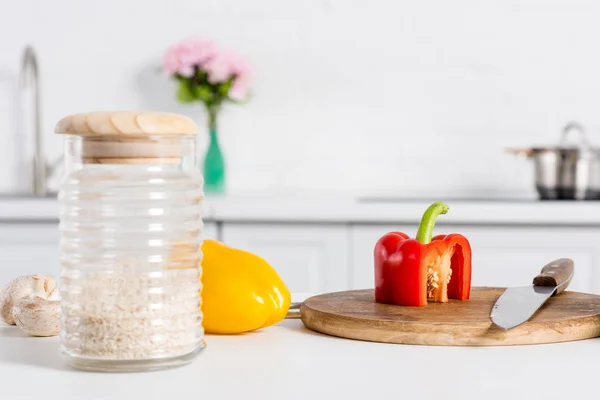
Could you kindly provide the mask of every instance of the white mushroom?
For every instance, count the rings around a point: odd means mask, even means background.
[[[33,336],[55,336],[59,334],[60,330],[60,318],[61,312],[60,301],[56,300],[48,300],[38,296],[31,298],[23,298],[15,304],[13,311],[13,315],[17,326],[24,332]]]
[[[59,296],[57,284],[54,278],[50,276],[36,275],[26,275],[15,279],[8,284],[0,293],[0,316],[4,322],[10,325],[15,325],[13,314],[14,305],[22,299],[38,296],[44,299],[54,300]]]

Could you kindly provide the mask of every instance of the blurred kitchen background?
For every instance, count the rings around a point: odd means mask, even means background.
[[[600,292],[600,252],[600,206],[592,202],[538,202],[532,162],[506,152],[507,148],[557,144],[564,125],[574,120],[584,125],[590,143],[600,143],[600,59],[594,41],[600,34],[600,3],[590,0],[415,1],[283,0],[202,0],[11,1],[2,0],[0,70],[0,191],[8,194],[1,205],[0,262],[36,272],[35,262],[54,272],[58,265],[55,200],[11,199],[10,194],[30,189],[33,142],[31,95],[19,89],[19,78],[24,47],[32,45],[39,59],[41,126],[44,152],[50,162],[61,156],[61,138],[53,133],[54,124],[65,115],[96,110],[143,109],[184,113],[200,125],[199,153],[204,153],[208,140],[206,119],[201,103],[181,105],[175,97],[176,83],[161,71],[162,58],[170,45],[190,36],[205,36],[243,56],[255,72],[251,99],[247,105],[226,105],[220,118],[219,136],[227,167],[227,196],[207,202],[206,235],[261,254],[275,265],[296,293],[372,286],[371,250],[377,237],[389,230],[404,229],[412,234],[430,199],[450,201],[451,212],[438,228],[469,234],[474,246],[474,284],[527,284],[545,263],[562,256],[575,258],[578,278],[573,287],[588,291]],[[394,197],[397,201],[360,203],[361,197]]]
[[[168,46],[191,35],[207,36],[241,54],[255,70],[254,97],[245,107],[227,107],[221,119],[221,141],[228,164],[229,191],[281,190],[342,191],[365,195],[377,192],[407,194],[439,192],[473,196],[525,196],[531,194],[531,166],[503,152],[505,147],[555,143],[564,124],[575,119],[586,126],[593,140],[598,139],[600,92],[600,59],[594,50],[594,39],[599,33],[600,4],[593,1],[549,1],[519,0],[481,2],[472,0],[414,2],[318,0],[295,1],[267,0],[162,1],[112,0],[99,2],[22,0],[4,1],[0,61],[0,128],[4,135],[0,158],[0,189],[9,190],[17,186],[23,155],[18,149],[25,133],[19,130],[18,78],[23,46],[33,44],[40,59],[42,124],[47,155],[59,156],[61,139],[52,134],[54,123],[67,114],[92,110],[145,108],[185,113],[202,123],[204,116],[200,104],[180,106],[175,97],[175,83],[158,70]]]

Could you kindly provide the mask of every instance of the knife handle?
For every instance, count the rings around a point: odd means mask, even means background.
[[[574,274],[574,264],[573,260],[566,258],[561,258],[551,262],[543,267],[540,274],[533,279],[533,285],[540,286],[557,286],[553,296],[558,294],[565,290],[570,283]]]

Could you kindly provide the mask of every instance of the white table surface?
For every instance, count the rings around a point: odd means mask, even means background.
[[[263,330],[239,336],[206,336],[207,348],[193,363],[174,369],[142,373],[113,374],[77,371],[66,367],[57,351],[58,338],[26,338],[16,327],[0,326],[0,400],[45,399],[78,400],[227,399],[238,400],[303,399],[420,400],[569,399],[598,398],[600,375],[600,338],[561,344],[483,348],[410,346],[362,342],[326,336],[307,330],[297,318]]]

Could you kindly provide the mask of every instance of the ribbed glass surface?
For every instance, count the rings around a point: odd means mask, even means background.
[[[63,182],[59,197],[60,204],[62,325],[61,342],[63,352],[74,358],[121,361],[140,361],[176,357],[196,352],[203,344],[202,316],[200,310],[201,245],[203,227],[201,211],[202,177],[179,170],[176,165],[88,165],[70,173]]]

